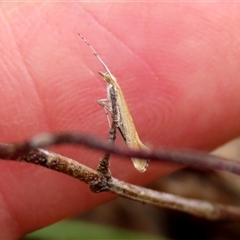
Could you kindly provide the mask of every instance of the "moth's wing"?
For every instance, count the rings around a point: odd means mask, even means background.
[[[140,172],[145,172],[147,169],[149,162],[149,160],[145,160],[136,158],[131,158],[132,161],[135,168]]]
[[[136,158],[131,158],[132,161],[135,168],[140,172],[145,172],[147,169],[149,162],[149,160]],[[147,150],[148,148],[141,142],[140,141],[137,145],[137,147],[133,146],[132,147],[133,149],[140,150]]]

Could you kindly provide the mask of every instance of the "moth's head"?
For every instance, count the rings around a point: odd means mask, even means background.
[[[104,73],[100,71],[97,73],[99,73],[102,78],[103,78],[105,82],[110,83],[116,82],[116,78],[111,74],[107,73],[109,72]]]

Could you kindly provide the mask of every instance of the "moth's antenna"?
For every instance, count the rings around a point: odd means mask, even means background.
[[[93,53],[103,66],[104,67],[106,71],[112,79],[116,79],[115,78],[111,73],[107,66],[97,53],[94,49],[84,37],[79,33],[78,34],[83,41],[90,47]]]

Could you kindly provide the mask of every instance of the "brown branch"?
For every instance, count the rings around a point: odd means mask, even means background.
[[[216,203],[194,199],[190,199],[182,197],[177,196],[172,194],[160,192],[145,188],[133,185],[119,180],[114,178],[111,178],[108,183],[110,192],[115,193],[123,197],[144,203],[146,203],[162,207],[180,211],[210,220],[240,220],[240,207],[233,206]]]
[[[106,191],[114,193],[120,196],[144,203],[151,204],[180,211],[211,220],[232,219],[240,219],[240,208],[232,206],[204,201],[189,199],[181,197],[171,194],[163,193],[130,184],[119,180],[107,175],[105,175],[69,158],[41,149],[35,149],[20,157],[14,159],[17,161],[22,161],[35,164],[66,174],[83,182],[89,185],[91,190],[94,192],[99,192]]]
[[[102,150],[108,153],[113,153],[119,155],[128,157],[132,157],[155,160],[179,164],[196,168],[216,170],[220,170],[230,172],[235,174],[240,175],[240,164],[220,157],[214,156],[206,152],[189,150],[188,151],[172,150],[163,149],[146,151],[142,150],[138,151],[126,148],[127,147],[119,147],[100,139],[90,135],[75,133],[62,133],[58,134],[42,134],[38,135],[27,141],[21,143],[6,145],[8,144],[0,144],[0,158],[5,159],[15,158],[25,154],[29,151],[33,149],[45,147],[53,145],[65,144],[69,144],[82,145],[94,149]]]

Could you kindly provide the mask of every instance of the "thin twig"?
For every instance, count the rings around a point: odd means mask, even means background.
[[[182,197],[177,196],[172,194],[160,192],[145,188],[133,185],[119,180],[112,177],[108,183],[109,187],[109,191],[123,197],[144,203],[146,203],[162,207],[180,211],[210,220],[240,220],[240,207],[233,206],[216,203],[194,199],[190,199]]]
[[[124,182],[112,177],[106,176],[78,162],[63,156],[41,149],[35,149],[20,157],[13,158],[13,160],[26,162],[35,164],[66,174],[83,182],[89,185],[91,190],[94,192],[101,192],[106,191],[114,193],[120,196],[144,203],[151,204],[180,211],[211,220],[234,219],[240,219],[240,208],[238,207],[204,201],[189,199],[181,197],[171,194],[163,193]]]
[[[58,134],[42,134],[38,135],[27,141],[21,143],[13,144],[0,144],[0,158],[7,159],[18,156],[23,155],[32,149],[41,148],[53,145],[65,144],[69,144],[82,145],[94,149],[102,150],[108,153],[112,153],[123,156],[128,157],[135,157],[139,158],[155,160],[172,163],[179,164],[196,168],[216,170],[220,170],[230,172],[235,174],[240,175],[240,163],[235,162],[200,151],[187,150],[189,151],[171,150],[163,149],[146,151],[142,150],[137,151],[124,147],[119,147],[93,136],[85,134],[73,133],[62,133]]]

